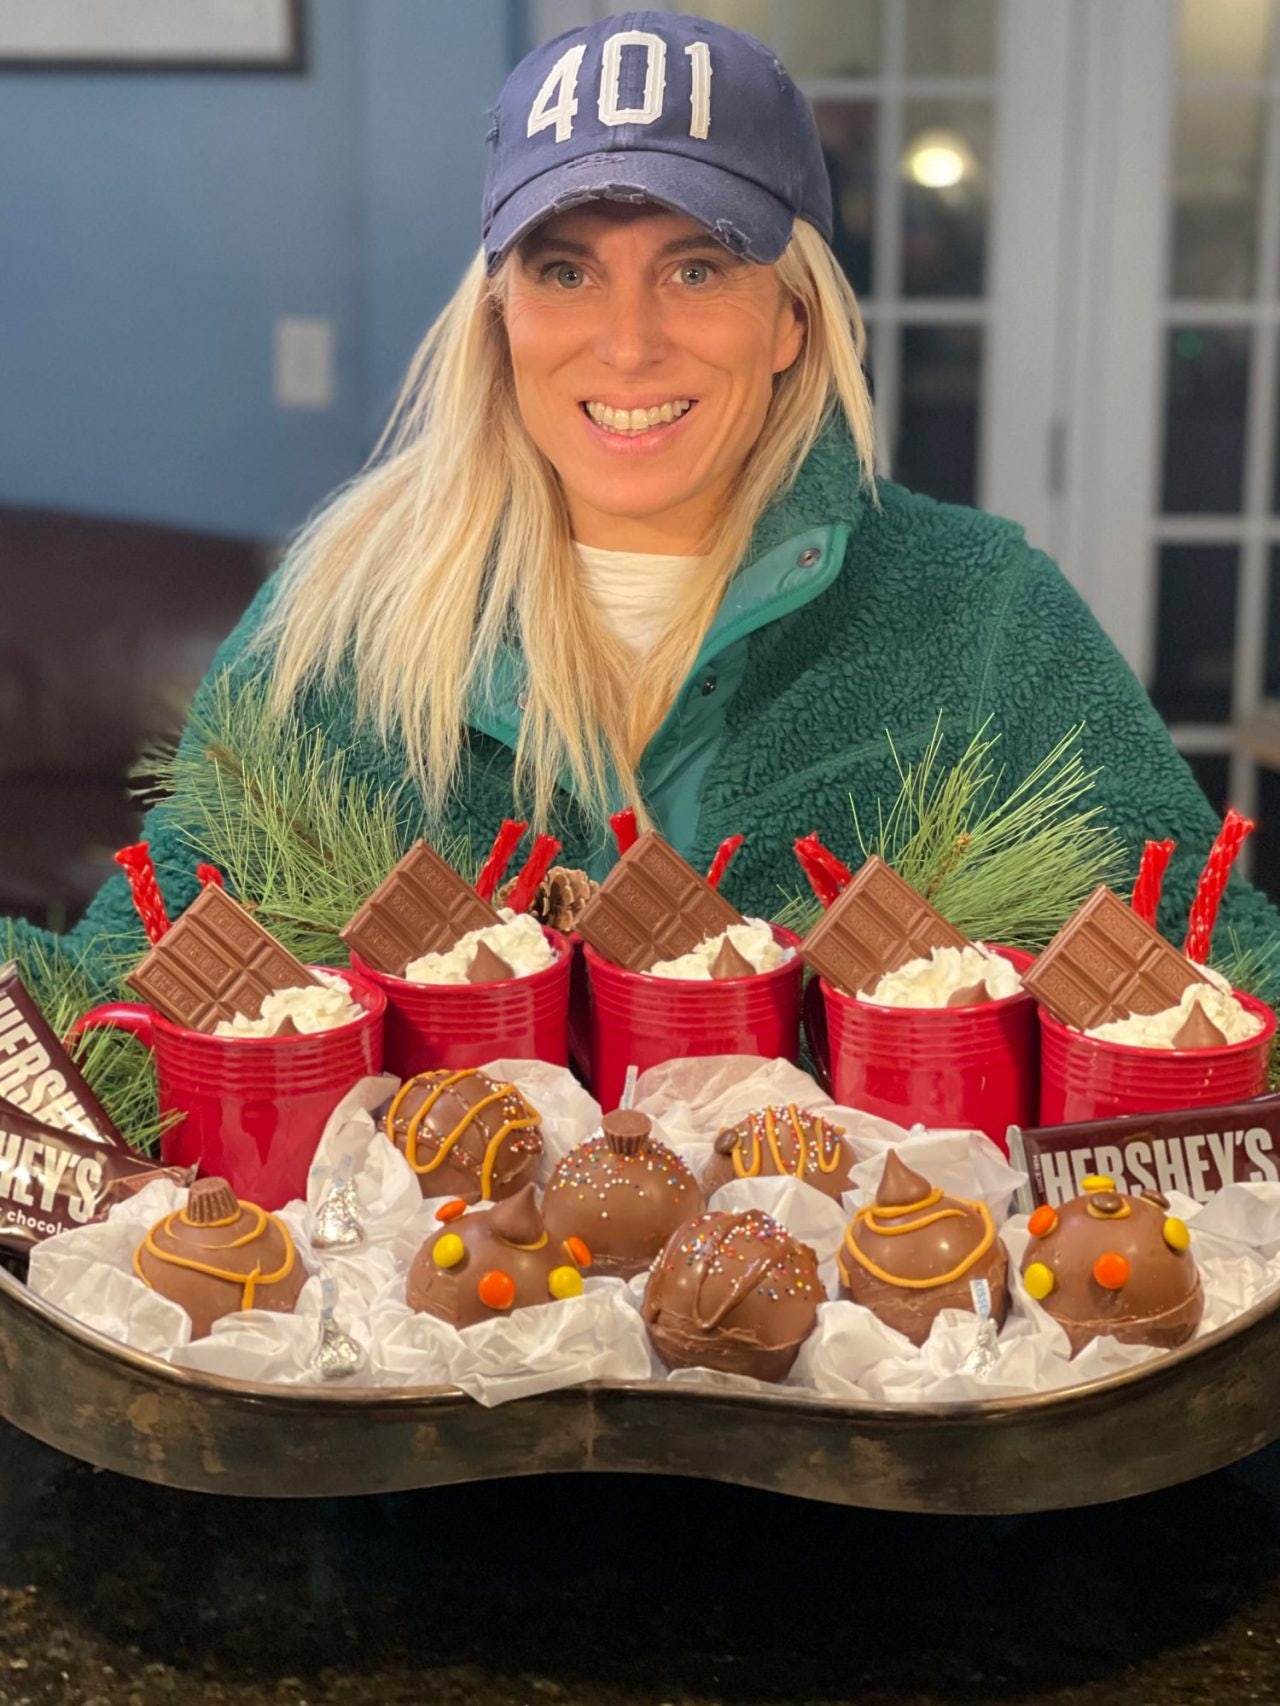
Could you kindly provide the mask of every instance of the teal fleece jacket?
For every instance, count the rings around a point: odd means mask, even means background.
[[[796,836],[814,830],[845,858],[855,851],[849,796],[865,807],[896,797],[897,779],[884,731],[907,761],[919,754],[943,713],[946,761],[953,761],[986,718],[1000,735],[1004,773],[1012,781],[1033,768],[1072,725],[1083,721],[1085,761],[1102,769],[1093,795],[1137,862],[1144,838],[1173,836],[1179,845],[1167,877],[1159,924],[1180,943],[1199,870],[1219,823],[1138,682],[1057,568],[1011,523],[880,482],[878,506],[859,484],[857,459],[844,430],[831,426],[816,443],[790,490],[764,514],[694,668],[641,762],[642,783],[659,827],[697,868],[705,869],[722,837],[741,832],[747,837],[726,887],[736,906],[767,917],[802,884],[791,849]],[[511,772],[520,713],[521,660],[505,657],[490,698],[470,712],[464,765],[447,827],[468,829],[482,848],[512,809]],[[310,693],[302,709],[347,755],[347,773],[390,786],[405,776],[403,754],[357,721],[351,681]],[[144,827],[172,914],[193,899],[198,857],[170,804],[154,807]],[[611,862],[609,834],[562,791],[551,826],[564,842],[564,861],[600,872]],[[106,882],[67,944],[83,951],[98,933],[132,932],[145,948],[122,876]],[[1245,944],[1261,947],[1280,936],[1280,911],[1236,877],[1221,912]],[[220,671],[246,681],[263,667],[249,647],[274,589],[270,581],[221,650],[200,695]],[[409,792],[405,812],[405,837],[431,832],[418,794]]]

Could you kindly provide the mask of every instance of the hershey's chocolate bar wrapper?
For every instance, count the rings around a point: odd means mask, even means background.
[[[0,1250],[24,1253],[35,1243],[86,1224],[158,1177],[168,1177],[181,1186],[189,1183],[195,1169],[169,1169],[123,1148],[117,1148],[44,1124],[13,1104],[0,1100]]]
[[[110,1145],[127,1150],[127,1146],[73,1060],[49,1026],[35,1000],[22,982],[15,964],[0,965],[0,1098],[46,1125],[78,1135],[102,1145]]]
[[[1083,1177],[1100,1174],[1113,1178],[1120,1192],[1177,1191],[1204,1203],[1229,1183],[1280,1180],[1280,1092],[1232,1104],[1123,1117],[1027,1130],[1010,1127],[1010,1158],[1029,1174],[1029,1184],[1018,1205],[1024,1211],[1045,1202],[1054,1207],[1081,1193]]]

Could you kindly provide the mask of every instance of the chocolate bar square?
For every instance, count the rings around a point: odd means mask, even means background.
[[[501,922],[498,914],[426,841],[419,841],[409,850],[340,932],[341,937],[372,968],[389,975],[402,976],[410,962],[426,954],[448,952],[465,933]]]
[[[657,963],[682,956],[732,925],[745,922],[741,915],[654,831],[642,834],[621,858],[578,917],[576,928],[583,939],[607,959],[632,971],[647,971]]]
[[[1187,986],[1207,981],[1182,954],[1111,890],[1101,885],[1061,929],[1023,977],[1023,984],[1050,1013],[1062,1023],[1084,1031],[1135,1014],[1153,1014],[1177,1005]]]
[[[869,992],[884,974],[895,971],[914,958],[927,957],[934,947],[964,948],[969,941],[878,856],[874,855],[867,860],[811,930],[799,950],[803,959],[838,989],[852,995]]]
[[[219,1021],[239,1016],[259,1018],[264,997],[280,988],[317,985],[318,980],[220,887],[207,886],[125,981],[165,1017],[188,1029],[212,1033]]]

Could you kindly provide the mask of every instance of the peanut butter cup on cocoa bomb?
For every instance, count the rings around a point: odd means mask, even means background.
[[[251,1308],[291,1314],[308,1277],[285,1225],[277,1217],[251,1203],[240,1201],[224,1179],[206,1178],[191,1185],[187,1205],[154,1224],[134,1253],[134,1269],[146,1285],[182,1307],[192,1319],[192,1338],[206,1337],[218,1319]]]
[[[795,1103],[784,1106],[769,1106],[752,1112],[736,1124],[721,1130],[714,1141],[713,1155],[703,1171],[702,1184],[708,1196],[734,1179],[793,1176],[836,1200],[850,1187],[850,1172],[856,1160],[852,1147],[844,1140],[844,1129],[825,1119],[823,1114],[800,1109]]]
[[[1110,1178],[1098,1174],[1085,1179],[1083,1193],[1055,1208],[1043,1204],[1029,1218],[1030,1239],[1023,1258],[1022,1279],[1028,1292],[1067,1332],[1073,1358],[1094,1338],[1109,1334],[1122,1343],[1174,1348],[1192,1338],[1205,1308],[1203,1290],[1186,1223],[1169,1213],[1168,1201],[1159,1191],[1133,1195],[1118,1191]]]
[[[894,1149],[888,1152],[874,1201],[860,1209],[847,1229],[837,1257],[842,1295],[863,1306],[919,1347],[925,1342],[939,1313],[948,1308],[974,1312],[972,1281],[985,1280],[989,1288],[991,1320],[1002,1326],[1008,1311],[1008,1257],[985,1202],[948,1195],[906,1165]]]
[[[539,1114],[515,1084],[499,1082],[474,1069],[452,1071],[443,1069],[422,1073],[408,1080],[374,1115],[389,1140],[402,1151],[417,1176],[424,1197],[451,1196],[470,1202],[500,1200],[520,1189],[543,1149]]]
[[[654,1349],[670,1367],[702,1367],[772,1381],[783,1381],[816,1321],[818,1304],[824,1300],[816,1253],[760,1209],[739,1212],[709,1211],[677,1228],[651,1269],[641,1308]]]
[[[676,1227],[704,1209],[703,1194],[687,1164],[653,1134],[649,1116],[634,1110],[617,1110],[605,1115],[600,1132],[575,1148],[557,1164],[544,1195],[543,1212],[552,1239],[579,1236],[591,1250],[595,1274],[627,1278],[646,1270]]]
[[[580,1238],[555,1239],[548,1231],[536,1201],[534,1186],[529,1184],[490,1209],[470,1208],[459,1198],[436,1211],[443,1228],[424,1243],[413,1262],[405,1285],[408,1307],[462,1328],[502,1316],[514,1309],[576,1297],[583,1291],[583,1271],[591,1266],[591,1252]]]

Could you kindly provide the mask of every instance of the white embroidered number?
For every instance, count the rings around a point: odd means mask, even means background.
[[[691,105],[690,136],[704,140],[709,135],[710,115],[711,81],[712,71],[709,44],[703,40],[687,45],[684,51],[691,61]]]
[[[530,110],[527,125],[527,136],[532,137],[544,129],[554,126],[556,142],[568,140],[572,133],[572,120],[578,109],[576,90],[577,81],[587,44],[582,43],[566,51],[549,72]]]
[[[597,114],[603,124],[614,126],[630,123],[649,125],[661,115],[665,90],[665,69],[666,45],[664,39],[651,32],[632,30],[614,33],[604,42]],[[643,103],[640,107],[622,108],[618,106],[622,51],[626,45],[646,50],[646,70]]]

